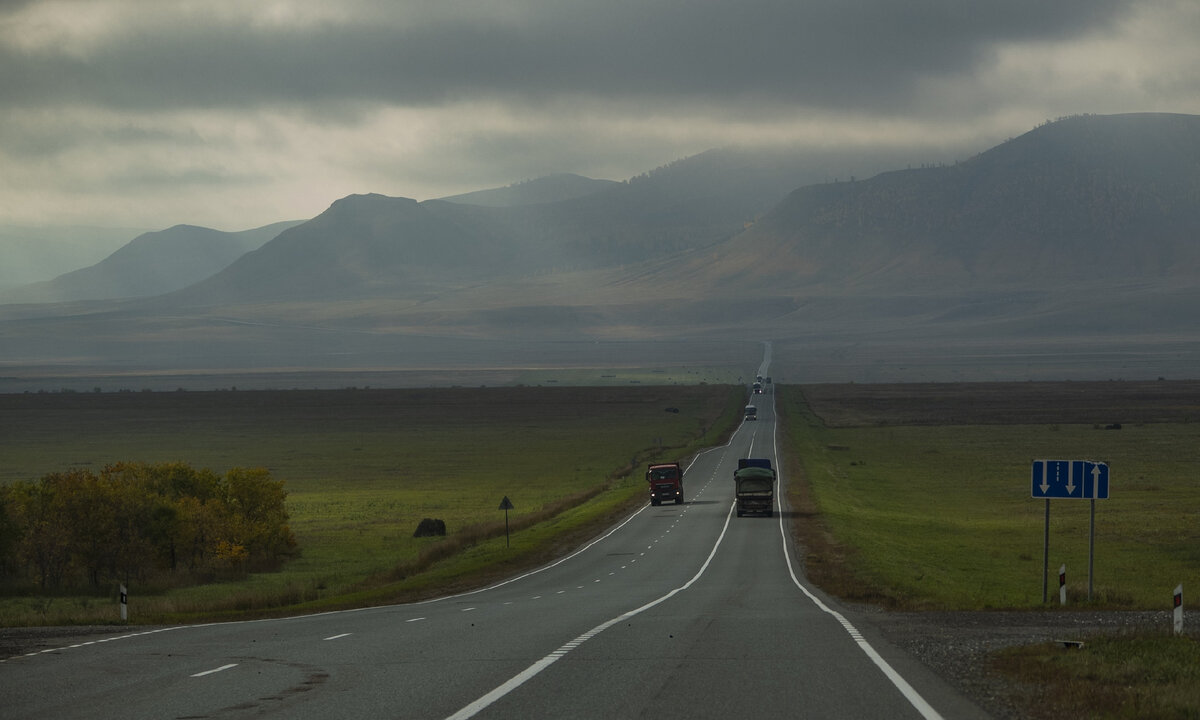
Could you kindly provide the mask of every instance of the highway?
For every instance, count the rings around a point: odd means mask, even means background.
[[[645,506],[574,553],[543,568],[478,591],[426,602],[272,620],[173,627],[110,637],[0,661],[0,701],[5,718],[648,718],[980,718],[988,716],[914,660],[879,639],[865,619],[807,585],[785,531],[794,519],[782,503],[772,518],[733,515],[733,471],[738,457],[769,457],[777,465],[772,385],[755,397],[760,420],[743,423],[728,445],[703,452],[686,467],[683,505]]]

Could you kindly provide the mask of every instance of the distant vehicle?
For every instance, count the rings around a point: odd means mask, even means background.
[[[762,375],[761,374],[756,376],[756,381],[760,383],[762,383],[764,379]]]
[[[739,459],[739,469],[734,473],[737,517],[741,517],[747,513],[761,513],[770,518],[773,514],[773,502],[776,474],[769,459],[755,458]]]
[[[769,376],[768,375],[765,379],[765,383],[768,384],[772,384],[772,378]]]
[[[763,391],[762,387],[762,383],[756,381],[752,386],[753,392],[756,394],[761,394]]]
[[[757,420],[757,409],[755,405],[746,405],[744,409],[744,419],[748,421]]]
[[[657,506],[663,502],[672,499],[678,504],[683,503],[683,470],[678,463],[649,464],[646,474],[652,505]]]

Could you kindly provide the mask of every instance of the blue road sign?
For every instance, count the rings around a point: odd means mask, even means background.
[[[1081,460],[1033,460],[1032,465],[1032,485],[1031,493],[1033,498],[1060,499],[1109,499],[1109,469],[1107,463]]]

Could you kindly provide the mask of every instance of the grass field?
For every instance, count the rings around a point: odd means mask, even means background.
[[[851,584],[844,592],[900,607],[973,609],[1037,607],[1042,603],[1044,501],[1031,498],[1030,462],[1034,459],[1096,459],[1110,463],[1110,499],[1096,502],[1093,605],[1131,609],[1164,609],[1176,584],[1200,581],[1200,486],[1195,481],[1200,455],[1198,393],[1176,386],[1170,394],[1179,408],[1163,422],[1122,422],[1120,430],[1104,429],[1132,411],[1097,402],[1103,383],[1084,393],[1084,384],[1066,384],[1060,396],[1041,384],[996,385],[985,388],[1013,406],[1055,404],[1060,422],[1005,424],[995,418],[1005,412],[964,387],[957,394],[943,395],[950,386],[865,386],[839,393],[833,386],[788,387],[780,394],[792,442],[824,523],[849,558]],[[1049,560],[1056,594],[1058,567],[1066,564],[1070,604],[1087,602],[1090,502],[1059,499],[1051,503]],[[934,424],[939,416],[953,419],[950,424]],[[910,394],[907,403],[896,399],[899,392]],[[1072,407],[1070,397],[1084,397]]]
[[[743,390],[730,385],[646,386],[629,387],[546,387],[424,390],[246,391],[155,393],[67,393],[0,396],[0,482],[33,478],[79,465],[96,469],[119,460],[152,462],[181,461],[222,472],[232,467],[266,467],[286,484],[291,522],[302,553],[279,571],[207,586],[130,588],[130,616],[137,622],[161,622],[283,609],[311,609],[396,600],[491,576],[512,566],[550,556],[560,542],[589,531],[642,498],[643,482],[630,468],[654,459],[681,459],[727,434],[740,418]],[[0,605],[5,625],[111,621],[116,608],[107,598],[34,596],[12,587]],[[412,538],[416,525],[425,517],[445,520],[447,538]],[[515,533],[506,548],[500,500],[507,495],[515,507],[508,516]]]
[[[1057,607],[1057,568],[1066,563],[1071,607],[1169,610],[1174,586],[1196,587],[1200,577],[1200,486],[1195,482],[1200,455],[1200,383],[1157,383],[816,386],[780,388],[780,409],[787,426],[788,469],[797,481],[788,487],[809,578],[835,595],[906,609],[1042,608],[1042,557],[1045,501],[1031,499],[1031,459],[1098,459],[1110,464],[1110,499],[1097,502],[1093,601],[1087,602],[1089,501],[1051,501],[1050,610]],[[1023,712],[1030,718],[1200,718],[1200,648],[1194,627],[1184,637],[1173,637],[1165,624],[1161,632],[1091,637],[1080,652],[1046,644],[1009,648],[994,659],[994,668],[1029,687]]]

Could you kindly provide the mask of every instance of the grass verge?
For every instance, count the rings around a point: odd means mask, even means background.
[[[1029,718],[1089,717],[1099,720],[1135,718],[1188,719],[1200,717],[1200,643],[1193,638],[1158,635],[1120,635],[1091,638],[1080,649],[1068,649],[1057,643],[1043,643],[1003,650],[992,660],[995,669],[1023,683],[1027,689],[1026,706]]]

